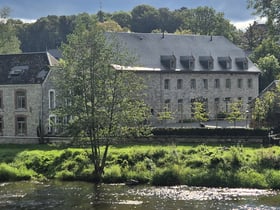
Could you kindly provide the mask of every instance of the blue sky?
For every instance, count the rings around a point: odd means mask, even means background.
[[[193,8],[200,6],[206,6],[213,7],[216,11],[224,13],[226,18],[230,20],[235,24],[248,24],[248,21],[256,20],[258,18],[251,15],[252,11],[247,9],[247,0],[0,0],[0,7],[6,6],[11,8],[12,12],[10,17],[27,20],[34,20],[49,15],[69,15],[78,14],[84,12],[91,13],[89,14],[95,13],[100,9],[100,5],[102,5],[102,10],[106,12],[123,11],[131,11],[136,6],[142,4],[147,4],[157,8],[166,7],[171,10],[178,9],[182,7]]]

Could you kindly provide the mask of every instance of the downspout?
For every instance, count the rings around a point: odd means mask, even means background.
[[[43,124],[44,126],[43,121],[43,100],[44,96],[43,98],[44,91],[43,93],[44,88],[43,87],[43,82],[41,85],[41,103],[40,112],[39,127],[40,132],[39,139],[40,137],[39,141],[40,143],[44,143],[44,128]]]

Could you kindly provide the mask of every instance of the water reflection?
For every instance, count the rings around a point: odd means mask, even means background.
[[[90,183],[78,182],[60,182],[56,181],[47,183],[31,182],[26,182],[4,183],[0,184],[0,209],[8,210],[15,209],[35,209],[87,209],[101,210],[114,209],[123,210],[134,209],[141,210],[162,209],[166,210],[181,209],[274,209],[280,209],[280,193],[277,191],[266,190],[246,189],[212,188],[203,188],[182,186],[174,187],[161,187],[139,186],[130,187],[123,185],[95,185]]]

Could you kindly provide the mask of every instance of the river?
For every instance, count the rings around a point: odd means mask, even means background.
[[[280,192],[271,190],[244,189],[224,188],[210,188],[182,186],[168,187],[136,186],[128,186],[120,184],[108,185],[107,184],[97,185],[91,183],[79,182],[67,182],[52,181],[48,182],[12,182],[0,184],[0,210],[38,210],[59,209],[63,210],[80,209],[107,210],[107,209],[128,210],[132,209],[141,210],[170,210],[193,209],[204,210],[219,209],[223,210],[228,209],[259,209],[280,209]]]

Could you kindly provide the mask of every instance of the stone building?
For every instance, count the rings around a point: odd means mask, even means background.
[[[260,71],[246,56],[244,51],[236,46],[224,37],[220,36],[183,35],[165,34],[122,33],[107,34],[114,36],[132,53],[138,58],[138,62],[132,66],[124,66],[114,65],[115,69],[133,71],[143,78],[147,86],[146,92],[147,92],[146,102],[150,107],[152,114],[156,120],[159,113],[166,109],[170,110],[173,116],[173,122],[188,120],[192,118],[192,104],[196,101],[200,101],[204,103],[209,115],[210,119],[214,119],[220,113],[229,112],[229,104],[233,101],[238,100],[242,100],[244,113],[247,108],[247,103],[258,95],[258,79]]]
[[[54,93],[50,87],[48,87],[48,82],[50,67],[57,64],[57,60],[47,52],[39,52],[37,53],[30,53],[14,54],[0,55],[0,142],[14,142],[19,143],[28,141],[29,142],[38,142],[39,137],[45,133],[48,128],[49,109],[54,105]]]
[[[159,114],[166,109],[172,112],[173,122],[192,119],[193,105],[195,101],[203,102],[212,120],[220,113],[229,112],[229,104],[235,100],[242,100],[244,113],[246,111],[248,102],[258,96],[258,78],[260,71],[246,56],[243,51],[225,38],[220,36],[177,35],[165,34],[121,33],[107,33],[108,38],[116,38],[137,58],[137,62],[132,66],[121,66],[117,63],[112,65],[116,70],[133,71],[144,79],[147,87],[145,100],[149,107],[155,123]],[[57,65],[57,59],[47,52],[0,55],[0,143],[12,141],[16,143],[20,143],[25,140],[30,143],[37,142],[42,137],[48,135],[56,135],[57,131],[53,123],[58,121],[52,111],[57,105],[56,96],[59,90],[55,90],[52,80],[52,72],[49,67]]]

